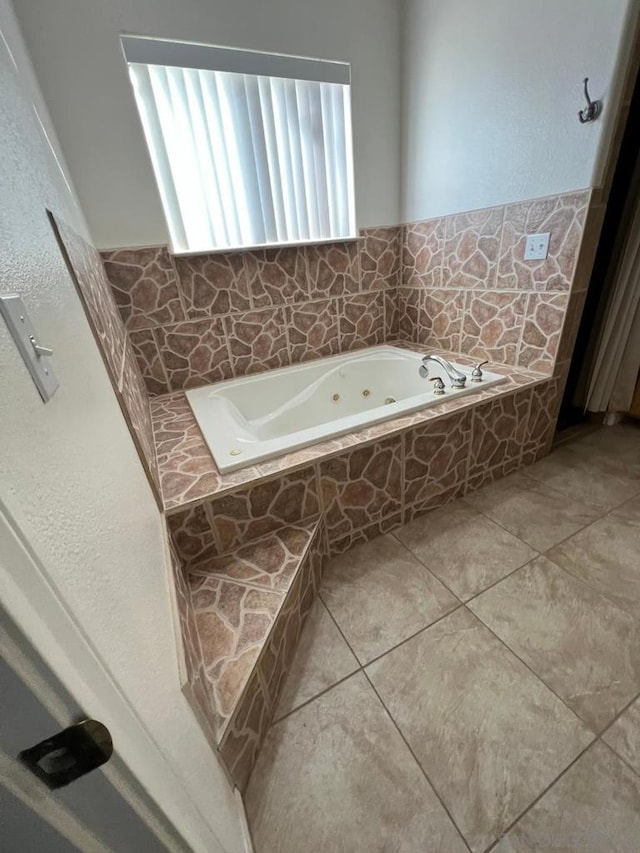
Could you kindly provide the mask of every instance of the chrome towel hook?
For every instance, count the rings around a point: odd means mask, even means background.
[[[592,101],[590,98],[588,90],[588,83],[589,77],[584,77],[584,95],[587,102],[587,107],[584,109],[579,111],[578,115],[580,123],[586,123],[594,121],[599,117],[602,107],[602,102],[598,100]]]

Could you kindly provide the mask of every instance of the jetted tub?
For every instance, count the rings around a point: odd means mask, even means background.
[[[465,388],[452,388],[448,375],[433,362],[429,363],[429,378],[439,376],[445,381],[446,391],[442,396],[434,394],[432,382],[420,376],[418,371],[424,355],[390,346],[380,346],[368,349],[295,365],[187,391],[187,397],[199,426],[220,471],[224,473],[280,455],[365,426],[392,419],[505,381],[503,376],[484,370],[482,383],[470,382],[471,367],[453,365],[468,377]]]

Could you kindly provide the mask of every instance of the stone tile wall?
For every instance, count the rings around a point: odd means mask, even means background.
[[[304,621],[318,592],[322,572],[325,542],[322,525],[317,516],[301,526],[287,527],[227,555],[199,562],[189,571],[171,545],[171,557],[176,596],[177,631],[182,649],[180,664],[182,688],[212,747],[216,750],[234,783],[243,790],[247,782],[259,748],[275,712],[283,683],[292,662]]]
[[[406,428],[402,433],[384,437],[382,424],[375,428],[368,443],[349,448],[292,472],[243,485],[240,480],[232,492],[168,514],[168,523],[176,550],[187,567],[321,512],[325,520],[328,553],[333,554],[347,550],[356,543],[387,531],[417,516],[532,462],[549,450],[563,388],[561,377],[551,377],[542,381],[471,406]]]
[[[102,253],[105,269],[150,395],[158,395],[385,342],[395,301],[388,296],[396,292],[400,282],[400,231],[399,227],[364,229],[358,241],[240,252],[171,257],[166,247],[116,250]]]
[[[240,252],[171,257],[166,247],[115,250],[102,253],[105,268],[149,394],[158,395],[399,339],[551,374],[558,353],[561,331],[568,314],[574,322],[581,309],[574,298],[577,265],[591,193],[587,190],[399,226],[363,229],[358,241]],[[551,232],[549,255],[545,261],[523,261],[527,233]]]
[[[583,304],[572,295],[588,285],[576,276],[591,191],[586,190],[571,193],[405,225],[402,232],[402,259],[401,282],[397,296],[397,335],[404,340],[461,352],[483,359],[533,370],[549,375],[553,373],[565,318],[569,316],[568,325],[578,323]],[[543,261],[524,261],[526,234],[551,233],[548,258]],[[575,335],[568,334],[563,342],[563,357],[570,353]]]

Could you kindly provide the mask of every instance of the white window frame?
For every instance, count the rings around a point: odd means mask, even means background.
[[[121,41],[170,236],[172,253],[181,255],[352,240],[357,239],[351,110],[351,69],[348,63],[122,34]],[[232,129],[225,114],[216,126],[207,96],[218,110],[229,103],[235,112]],[[178,146],[174,126],[194,142],[191,146]],[[194,88],[204,96],[194,108]],[[234,118],[243,111],[244,122]]]

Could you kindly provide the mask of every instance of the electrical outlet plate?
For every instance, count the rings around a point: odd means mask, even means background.
[[[36,347],[41,343],[20,296],[16,294],[0,295],[0,313],[3,317],[21,355],[44,402],[48,402],[60,385],[51,366],[50,350],[48,354],[39,354]]]
[[[541,233],[539,234],[527,235],[525,251],[524,256],[524,260],[543,260],[547,258],[550,238],[550,233]]]

